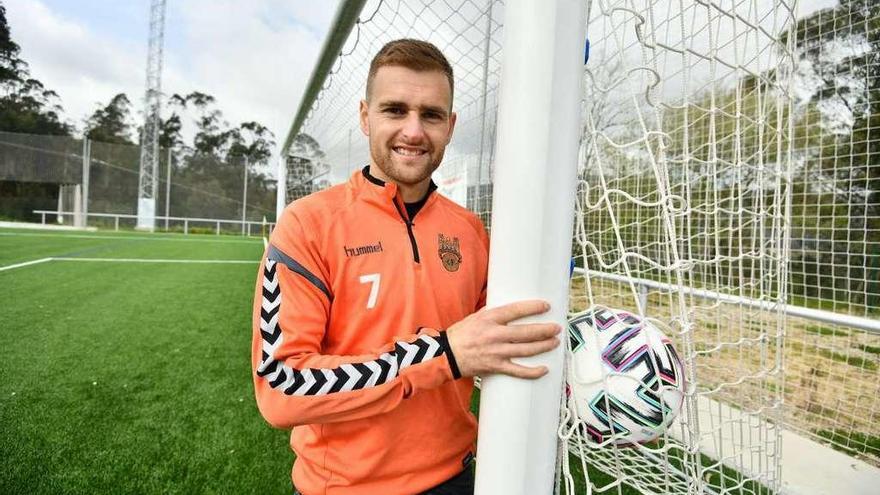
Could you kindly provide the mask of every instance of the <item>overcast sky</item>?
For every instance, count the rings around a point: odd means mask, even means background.
[[[163,92],[167,94],[201,91],[215,96],[226,119],[233,127],[242,121],[255,120],[269,127],[278,142],[283,141],[336,9],[338,0],[167,0]],[[99,102],[105,104],[117,93],[126,93],[139,114],[144,91],[150,0],[0,0],[6,6],[12,37],[21,47],[21,57],[30,65],[31,75],[59,94],[66,118],[81,130],[84,119],[96,109]]]

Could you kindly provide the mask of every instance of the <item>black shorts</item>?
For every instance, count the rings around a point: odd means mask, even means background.
[[[472,495],[474,491],[474,476],[473,471],[470,466],[459,474],[448,480],[420,494],[421,495]],[[294,495],[300,495],[300,493],[294,488]]]
[[[474,491],[474,478],[473,469],[469,466],[456,476],[420,494],[421,495],[472,495]]]

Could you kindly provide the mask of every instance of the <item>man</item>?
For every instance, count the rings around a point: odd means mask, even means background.
[[[474,376],[496,372],[524,378],[538,378],[546,373],[545,367],[526,367],[513,363],[510,358],[536,355],[558,346],[558,324],[507,325],[510,321],[549,310],[545,301],[525,301],[478,312],[485,303],[488,238],[477,216],[436,193],[431,174],[440,164],[454,128],[452,67],[437,48],[426,42],[404,39],[386,44],[371,62],[365,99],[360,104],[360,125],[369,142],[371,163],[345,183],[289,204],[273,233],[260,272],[254,306],[253,367],[258,408],[269,423],[280,428],[292,428],[291,445],[297,455],[291,478],[301,494],[471,494],[474,486],[469,464],[475,452],[476,422],[469,409]]]

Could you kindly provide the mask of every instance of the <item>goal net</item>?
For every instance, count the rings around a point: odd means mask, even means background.
[[[674,342],[684,363],[688,390],[683,411],[658,443],[625,450],[614,446],[614,438],[595,444],[573,418],[563,436],[580,459],[577,472],[585,472],[598,491],[615,490],[618,484],[629,484],[647,493],[761,493],[779,488],[779,420],[783,383],[783,303],[785,299],[786,224],[790,138],[792,47],[779,35],[794,23],[794,13],[789,2],[640,2],[594,0],[588,26],[591,48],[586,70],[582,154],[574,252],[581,276],[572,281],[572,311],[601,305],[645,316],[661,325]],[[602,480],[588,473],[600,466],[618,466],[626,474]],[[566,476],[577,482],[576,470],[565,469]]]
[[[784,304],[796,302],[789,293],[789,260],[800,245],[790,239],[792,198],[804,193],[791,181],[803,144],[796,123],[803,122],[805,109],[798,105],[798,48],[805,32],[798,31],[794,0],[719,0],[671,1],[587,0],[588,59],[584,65],[583,88],[582,123],[575,227],[570,312],[576,314],[600,306],[626,311],[653,321],[669,335],[685,366],[687,387],[682,410],[657,442],[623,449],[613,437],[599,441],[587,434],[573,407],[564,407],[560,424],[559,489],[564,493],[768,493],[781,489],[781,427],[820,437],[814,411],[788,409],[782,398],[801,393],[810,371],[788,357],[804,355],[833,362],[834,352],[810,348],[802,330],[795,334],[798,353],[792,355]],[[362,98],[370,60],[384,43],[404,36],[429,40],[445,53],[455,69],[456,130],[443,163],[433,177],[441,192],[479,215],[490,230],[498,89],[500,83],[504,2],[489,0],[422,1],[418,0],[352,1],[351,28],[337,46],[327,44],[285,146],[287,202],[343,181],[369,162],[367,144],[358,127],[357,102]],[[873,415],[877,399],[858,398],[823,388],[840,412],[867,400]],[[822,215],[795,207],[795,213]],[[345,7],[336,21],[345,24]],[[858,340],[869,348],[874,340]],[[861,439],[862,454],[869,441]]]
[[[443,164],[434,177],[440,192],[481,215],[482,220],[488,224],[491,201],[491,166],[494,143],[500,61],[503,3],[480,0],[447,2],[371,1],[364,3],[357,21],[347,38],[314,100],[301,105],[297,119],[305,123],[291,134],[287,158],[287,202],[315,191],[343,181],[369,163],[367,143],[358,126],[358,101],[363,98],[370,60],[383,45],[391,40],[408,37],[426,39],[439,47],[450,61],[455,71],[455,94],[454,111],[458,114],[454,137],[446,152]]]

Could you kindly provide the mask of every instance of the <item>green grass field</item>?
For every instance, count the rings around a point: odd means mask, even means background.
[[[0,350],[0,494],[62,493],[290,493],[289,471],[293,457],[287,446],[287,432],[272,429],[260,418],[253,396],[249,359],[251,304],[262,243],[259,239],[206,236],[82,233],[0,230],[0,267],[48,257],[252,261],[238,264],[92,261],[52,261],[0,271]]]

